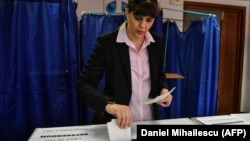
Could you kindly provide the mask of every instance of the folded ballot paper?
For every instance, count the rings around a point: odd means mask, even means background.
[[[150,104],[158,102],[158,101],[163,99],[170,95],[175,89],[177,87],[173,87],[168,93],[164,94],[161,95],[156,97],[157,98],[148,99],[144,101],[144,104]]]
[[[131,141],[132,137],[131,136],[131,127],[124,128],[120,128],[117,124],[117,120],[116,119],[112,119],[111,122],[108,122],[107,125],[109,137],[110,141]]]

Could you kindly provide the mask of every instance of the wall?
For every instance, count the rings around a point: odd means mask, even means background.
[[[221,1],[215,0],[186,0],[184,1],[202,2],[220,4],[230,5],[241,6],[245,6],[246,8],[246,15],[245,40],[244,53],[243,72],[241,100],[241,111],[244,112],[250,112],[250,102],[247,101],[250,99],[250,61],[247,60],[250,60],[250,27],[250,0],[219,0]],[[78,6],[77,10],[78,20],[80,20],[81,16],[81,15],[84,11],[87,12],[105,12],[105,4],[109,2],[114,0],[79,0],[78,2]],[[181,12],[170,10],[163,10],[164,14],[163,16],[164,18],[177,19],[182,19],[182,17],[183,13]],[[183,10],[183,7],[181,3],[173,4],[172,4],[167,0],[158,0],[161,4],[162,8],[163,7],[174,9]],[[121,12],[120,5],[121,1],[127,2],[127,0],[117,0],[117,8],[116,12]],[[182,23],[177,23],[181,30],[182,29]],[[174,0],[169,0],[174,2],[176,1]]]
[[[246,43],[245,47],[244,62],[244,71],[243,69],[245,76],[244,74],[243,81],[244,87],[243,85],[244,90],[243,93],[245,97],[242,97],[245,99],[242,99],[242,106],[241,106],[243,111],[248,111],[249,113],[250,109],[250,104],[248,100],[249,98],[250,100],[250,86],[249,88],[250,84],[250,60],[249,62],[250,58],[250,13],[249,15],[250,11],[250,3],[248,6],[247,16],[248,20],[247,22],[248,22],[246,26],[247,26],[246,30],[247,34],[246,32],[246,39],[245,37]]]

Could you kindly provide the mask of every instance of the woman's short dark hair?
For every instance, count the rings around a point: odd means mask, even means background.
[[[153,18],[154,18],[158,15],[159,11],[159,5],[157,0],[128,0],[128,6],[127,4],[128,12],[132,12],[135,14],[133,15],[149,16]]]

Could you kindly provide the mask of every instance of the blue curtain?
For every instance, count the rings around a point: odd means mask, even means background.
[[[78,109],[79,103],[76,96],[75,87],[78,69],[77,62],[77,26],[76,5],[72,0],[0,0],[0,80],[0,141],[26,141],[36,127],[47,127],[62,126],[77,125],[79,121]]]
[[[218,78],[219,56],[219,48],[220,30],[217,23],[216,17],[212,16],[210,17],[206,17],[201,21],[193,21],[185,32],[181,32],[178,28],[176,22],[169,21],[164,22],[164,30],[166,31],[164,34],[166,41],[165,47],[166,49],[166,60],[165,64],[166,68],[166,72],[173,73],[177,73],[182,75],[186,78],[182,79],[170,79],[170,87],[176,87],[176,89],[173,93],[174,98],[172,103],[170,107],[165,109],[166,113],[165,117],[168,118],[194,117],[201,116],[210,116],[216,114],[217,100]]]
[[[125,15],[115,14],[94,13],[85,13],[81,16],[80,27],[80,60],[81,64],[80,67],[82,68],[88,59],[95,45],[96,38],[100,35],[105,33],[110,32],[118,28],[126,19]],[[92,111],[87,106],[82,103],[81,110],[81,116],[80,120],[81,124],[90,124],[92,119],[93,115]],[[162,10],[158,16],[157,16],[153,25],[151,29],[150,30],[159,34],[163,34],[163,26],[162,19],[163,13]],[[99,85],[99,89],[102,90],[104,86],[105,76],[104,76]]]

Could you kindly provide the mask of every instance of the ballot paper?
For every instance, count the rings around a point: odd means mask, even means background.
[[[242,118],[236,116],[230,115],[216,115],[218,116],[213,116],[199,117],[195,117],[191,118],[191,119],[200,123],[200,124],[207,125],[220,125],[224,124],[222,125],[233,124],[237,124],[245,122],[246,120]]]
[[[175,89],[177,87],[173,87],[168,93],[164,94],[161,95],[156,97],[157,98],[148,99],[144,101],[144,104],[150,104],[158,102],[158,101],[163,99],[170,95]]]
[[[110,123],[109,121],[107,124],[109,136],[110,141],[131,141],[131,127],[124,128],[120,128],[117,124],[117,120],[116,119],[112,119]]]

